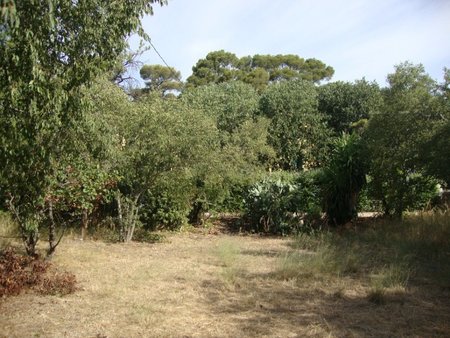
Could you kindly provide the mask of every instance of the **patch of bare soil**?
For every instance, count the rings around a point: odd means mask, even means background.
[[[188,234],[169,235],[167,242],[155,244],[107,244],[102,242],[66,240],[61,244],[53,262],[76,274],[80,290],[67,296],[44,296],[30,293],[0,300],[0,337],[305,337],[401,337],[405,336],[424,337],[450,336],[450,318],[449,291],[421,286],[411,286],[406,293],[387,295],[385,304],[377,305],[367,299],[367,286],[359,280],[350,278],[307,278],[303,280],[280,280],[276,275],[279,258],[289,250],[289,239],[252,236]]]

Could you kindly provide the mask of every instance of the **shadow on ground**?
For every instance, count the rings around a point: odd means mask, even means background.
[[[392,292],[384,294],[382,304],[376,304],[368,299],[368,287],[363,285],[360,280],[347,278],[342,282],[309,278],[298,281],[281,281],[276,279],[272,273],[262,274],[251,274],[241,271],[232,285],[224,285],[219,281],[202,283],[204,298],[211,312],[219,318],[231,318],[237,336],[248,337],[264,336],[273,337],[302,337],[306,336],[321,337],[325,336],[336,337],[450,337],[450,291],[442,288],[433,288],[429,285],[412,285],[405,291]],[[243,251],[243,255],[275,255],[271,251]]]

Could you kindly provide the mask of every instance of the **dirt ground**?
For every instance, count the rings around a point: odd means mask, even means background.
[[[127,244],[110,244],[99,241],[82,241],[66,238],[59,248],[53,261],[76,275],[81,290],[66,296],[41,296],[29,293],[0,300],[0,337],[244,337],[450,337],[450,291],[417,286],[412,286],[402,295],[391,294],[385,304],[377,305],[367,299],[367,286],[362,281],[345,277],[337,279],[310,278],[303,281],[278,279],[275,273],[281,257],[290,249],[289,239],[249,236],[184,233],[169,235],[165,242],[154,244],[135,243]]]

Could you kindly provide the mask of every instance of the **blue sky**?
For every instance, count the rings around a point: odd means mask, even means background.
[[[212,51],[223,49],[241,56],[260,54],[296,54],[304,58],[316,58],[335,68],[335,74],[331,80],[353,81],[363,77],[384,86],[387,74],[392,72],[396,64],[405,61],[423,64],[432,78],[442,81],[443,67],[450,67],[450,0],[350,0],[344,1],[318,0],[170,0],[168,6],[155,6],[154,16],[143,18],[143,25],[152,42],[169,65],[179,70],[185,80],[191,73],[192,65]],[[150,50],[140,58],[146,64],[163,64],[154,50]],[[136,39],[131,39],[132,48],[137,46]]]

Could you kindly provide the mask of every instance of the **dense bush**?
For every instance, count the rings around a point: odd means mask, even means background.
[[[357,206],[357,210],[363,212],[382,212],[383,210],[382,205],[380,201],[372,197],[369,190],[370,186],[370,177],[367,177],[367,181],[366,185],[362,188],[359,194],[358,204]]]
[[[368,195],[370,199],[377,201],[381,205],[383,210],[386,215],[400,215],[404,211],[424,210],[431,206],[434,200],[439,197],[438,182],[435,178],[417,172],[403,176],[397,175],[390,180],[385,182],[371,181],[368,185]],[[399,184],[394,184],[397,180]]]
[[[253,230],[260,232],[267,232],[285,235],[300,231],[308,226],[311,220],[316,216],[320,215],[319,191],[311,174],[295,174],[284,172],[277,172],[270,175],[252,186],[249,191],[245,201],[246,209],[246,215],[251,225]]]
[[[177,229],[188,221],[187,217],[190,209],[189,203],[168,191],[162,191],[155,193],[148,192],[143,204],[141,215],[141,219],[146,230],[154,230],[158,228]]]

